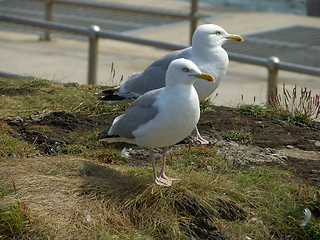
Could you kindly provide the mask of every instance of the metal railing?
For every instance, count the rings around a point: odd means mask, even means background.
[[[111,31],[101,31],[99,27],[94,25],[88,28],[77,27],[51,22],[21,18],[0,14],[0,21],[4,21],[17,24],[27,25],[44,29],[60,31],[88,36],[89,40],[88,76],[88,84],[96,84],[97,61],[98,47],[98,38],[105,38],[133,43],[161,48],[169,50],[175,50],[184,48],[188,46],[167,43],[158,41],[150,40],[129,36],[123,34],[115,33]],[[273,57],[266,59],[233,53],[229,53],[230,60],[266,67],[268,71],[268,97],[267,102],[275,91],[278,80],[278,71],[281,70],[289,71],[311,75],[320,76],[320,69],[287,63],[279,61],[278,57]]]
[[[42,28],[42,29],[59,31],[87,36],[89,41],[88,73],[88,78],[87,82],[92,85],[96,84],[97,61],[98,51],[98,38],[104,38],[116,40],[149,46],[156,47],[169,50],[175,50],[183,48],[188,46],[179,45],[152,40],[129,36],[123,34],[117,33],[111,31],[101,30],[98,26],[94,25],[88,28],[78,27],[57,23],[51,22],[11,16],[0,14],[0,21],[3,21],[18,24],[26,25],[34,27]]]
[[[166,17],[190,21],[190,45],[191,43],[193,34],[196,29],[199,17],[198,6],[198,0],[191,0],[191,6],[190,13],[188,14],[183,13],[175,11],[163,10],[159,9],[145,8],[115,4],[105,3],[91,2],[68,0],[45,0],[45,21],[52,21],[53,5],[54,4],[66,5],[73,6],[91,8],[96,8],[102,10],[108,10],[139,14],[155,16]],[[51,33],[50,30],[47,29],[42,39],[48,41],[52,38],[50,37]],[[35,1],[42,1],[40,0],[32,0]]]
[[[260,66],[266,67],[268,71],[268,76],[267,99],[267,103],[275,92],[278,84],[278,71],[281,70],[316,76],[320,76],[320,68],[316,68],[299,65],[290,63],[282,62],[275,56],[270,57],[267,59],[256,57],[251,56],[232,53],[228,53],[230,60]]]

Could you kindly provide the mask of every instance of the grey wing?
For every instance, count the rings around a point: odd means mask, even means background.
[[[156,90],[147,92],[147,93],[141,96],[135,101],[132,103],[124,115],[120,116],[119,120],[114,123],[111,128],[112,133],[126,138],[130,139],[134,138],[132,132],[142,125],[153,119],[157,115],[158,111],[157,107],[154,104],[160,92],[160,88]]]
[[[142,72],[134,74],[127,79],[121,86],[119,92],[116,94],[121,95],[130,93],[135,97],[139,96],[149,91],[160,88],[165,86],[165,77],[166,71],[169,65],[174,59],[181,58],[188,58],[188,55],[191,48],[190,47],[184,49],[172,52],[159,59],[154,62],[147,68]]]

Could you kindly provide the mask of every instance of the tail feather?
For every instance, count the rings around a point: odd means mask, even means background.
[[[109,143],[121,142],[123,143],[136,144],[135,139],[130,139],[115,135],[109,135],[111,136],[107,136],[103,138],[100,138],[99,141],[103,141]]]
[[[104,129],[99,135],[99,141],[104,141],[108,143],[121,142],[132,144],[136,144],[135,139],[130,139],[123,137],[122,137],[118,135],[108,135],[109,129],[111,128],[106,128],[108,129]]]
[[[98,93],[95,93],[96,96],[101,96],[97,99],[99,100],[106,101],[123,100],[125,97],[120,96],[116,94],[118,92],[119,88],[115,88],[113,89],[108,89]]]
[[[130,93],[119,93],[119,88],[115,88],[111,89],[107,89],[101,92],[96,93],[93,95],[97,96],[101,96],[98,99],[98,100],[103,101],[111,101],[111,102],[107,104],[111,104],[109,105],[118,104],[125,104],[129,103],[133,101],[137,98],[134,94]]]

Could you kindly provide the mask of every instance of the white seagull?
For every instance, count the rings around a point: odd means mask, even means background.
[[[212,24],[204,24],[197,28],[193,35],[192,42],[192,46],[184,49],[172,52],[154,62],[142,72],[136,73],[130,76],[120,87],[106,90],[96,95],[101,95],[100,100],[113,101],[109,104],[124,104],[132,101],[141,95],[149,91],[160,88],[165,86],[165,77],[166,71],[169,65],[174,59],[183,58],[193,61],[199,68],[203,72],[210,74],[216,78],[214,84],[199,80],[194,83],[194,86],[197,91],[199,97],[199,101],[205,100],[207,98],[214,92],[221,82],[226,73],[229,61],[227,52],[222,47],[223,44],[229,41],[244,41],[241,36],[227,33],[222,27]],[[208,141],[202,138],[196,126],[195,129],[197,139],[203,144],[208,144]]]
[[[197,92],[193,86],[194,82],[198,79],[207,80],[210,84],[214,84],[214,78],[211,74],[202,73],[198,67],[191,61],[186,59],[176,59],[170,63],[165,78],[165,87],[150,91],[142,95],[130,105],[127,111],[122,115],[115,118],[111,127],[103,131],[100,136],[100,140],[106,141],[110,143],[115,142],[123,142],[137,144],[138,146],[150,149],[150,157],[152,162],[154,178],[154,182],[159,185],[170,186],[175,179],[165,176],[165,163],[167,150],[168,146],[175,144],[189,135],[195,127],[199,120],[200,116],[200,110]],[[163,147],[162,160],[162,167],[158,178],[155,167],[155,157],[152,150],[156,147]]]

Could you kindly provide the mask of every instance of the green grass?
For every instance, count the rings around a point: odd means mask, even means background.
[[[256,116],[265,114],[265,110],[262,106],[251,104],[243,104],[239,106],[238,107],[236,111],[239,113],[246,115]]]
[[[36,152],[33,147],[33,146],[18,139],[13,137],[12,135],[13,133],[11,128],[4,122],[0,120],[0,157],[9,157],[7,156],[14,157],[25,157],[29,155],[35,154]]]
[[[141,231],[153,232],[157,236],[162,235],[162,230],[166,229],[166,239],[183,239],[185,235],[178,226],[181,221],[193,221],[191,215],[180,216],[172,203],[176,201],[186,201],[185,194],[198,200],[198,204],[209,204],[220,198],[235,204],[245,211],[246,220],[237,219],[229,220],[218,214],[214,216],[215,222],[223,225],[222,233],[231,235],[231,239],[244,239],[245,235],[255,239],[266,239],[273,235],[280,237],[291,235],[298,236],[305,240],[306,235],[311,236],[313,232],[318,230],[320,219],[315,217],[308,228],[300,227],[299,223],[303,216],[303,208],[318,201],[316,195],[316,190],[309,188],[308,197],[304,198],[299,185],[290,181],[291,173],[277,168],[265,166],[231,171],[232,167],[217,156],[214,149],[200,147],[171,154],[168,158],[168,176],[177,177],[181,180],[177,182],[172,189],[152,187],[140,193],[128,203],[131,209],[127,214],[135,220]],[[147,178],[145,168],[134,168],[127,172],[132,176],[138,176],[142,178]],[[148,227],[148,223],[156,228]],[[164,214],[168,217],[163,218]],[[148,174],[150,179],[150,170]]]
[[[286,111],[278,112],[278,114],[281,120],[282,120],[295,123],[299,123],[307,126],[311,126],[313,125],[313,121],[309,116],[305,114],[300,111],[296,110],[292,110],[294,111]]]
[[[93,95],[93,94],[102,90],[102,88],[98,86],[80,85],[73,85],[53,83],[49,81],[30,77],[31,78],[21,78],[17,79],[0,77],[0,88],[5,89],[33,89],[30,94],[7,96],[6,95],[0,96],[0,119],[4,119],[16,117],[18,112],[21,118],[28,117],[32,114],[55,111],[67,111],[71,113],[79,112],[89,114],[99,114],[109,112],[121,112],[124,108],[121,106],[110,106],[101,101],[96,101],[97,97]]]
[[[279,239],[284,239],[289,236],[294,236],[300,239],[316,239],[319,235],[320,217],[315,214],[320,211],[318,198],[314,187],[294,183],[290,172],[274,167],[261,166],[248,169],[236,169],[218,156],[213,148],[197,147],[170,153],[168,158],[167,176],[180,178],[171,189],[152,184],[152,167],[111,164],[100,161],[87,162],[84,170],[79,169],[82,159],[77,162],[65,159],[60,160],[52,158],[41,162],[50,171],[46,172],[41,165],[35,170],[35,174],[40,174],[42,179],[51,179],[57,188],[54,192],[60,196],[58,200],[49,199],[51,204],[59,206],[52,214],[56,216],[55,222],[63,221],[63,212],[75,211],[71,216],[70,223],[53,229],[46,227],[46,222],[37,223],[39,216],[35,208],[31,219],[22,205],[22,200],[2,208],[2,224],[12,227],[0,228],[0,234],[17,238],[26,236],[32,239],[42,235],[45,228],[46,236],[54,236],[55,232],[67,234],[72,229],[76,230],[72,236],[78,239],[187,239],[193,234],[194,224],[203,224],[204,219],[215,226],[217,231],[227,239],[243,239],[247,236],[253,239],[268,239],[273,236]],[[309,207],[313,213],[311,220],[305,227],[300,226],[304,207]],[[81,188],[74,193],[59,182],[58,179],[78,185],[80,182]],[[71,200],[79,203],[71,208],[63,203]],[[33,194],[34,199],[46,197],[40,191]],[[118,159],[119,155],[110,150],[108,157]],[[28,183],[24,186],[19,186],[18,193],[27,191]],[[89,213],[92,220],[88,223],[83,216]],[[40,189],[47,184],[47,180],[43,185],[39,184]],[[86,173],[85,177],[81,174],[82,170]]]
[[[200,112],[202,113],[206,113],[214,110],[210,107],[211,101],[209,98],[200,102]]]
[[[30,210],[27,205],[23,202],[18,201],[17,203],[9,205],[10,206],[2,206],[0,203],[0,235],[1,239],[13,239],[17,236],[22,236],[31,229],[31,219]],[[0,201],[5,195],[5,191],[2,187],[0,194]]]
[[[279,117],[280,119],[291,122],[296,123],[302,124],[308,126],[313,126],[314,122],[320,120],[320,94],[312,94],[312,91],[305,88],[301,88],[299,92],[296,85],[290,92],[283,84],[282,93],[276,94],[270,99],[270,105],[268,106],[272,113]]]
[[[228,140],[240,142],[243,144],[248,144],[252,142],[252,136],[249,132],[241,130],[240,131],[236,130],[232,130],[234,131],[230,131],[225,134],[225,138]]]

